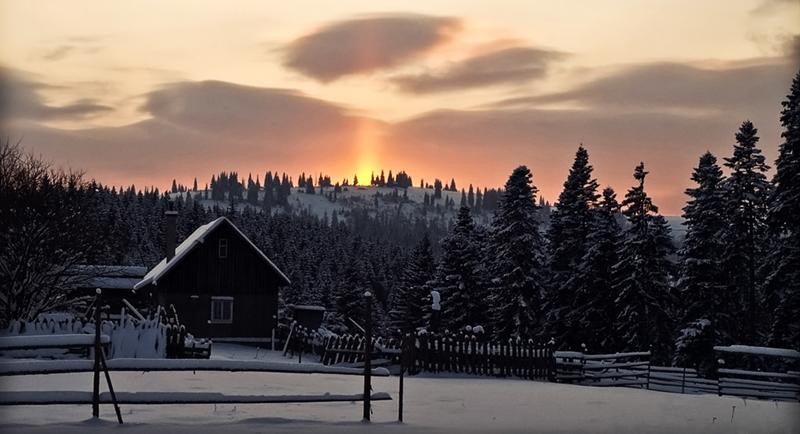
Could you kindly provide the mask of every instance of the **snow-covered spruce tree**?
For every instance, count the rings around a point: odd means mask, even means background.
[[[619,346],[615,338],[614,322],[616,317],[616,294],[613,287],[612,267],[618,262],[617,250],[622,239],[622,229],[618,221],[620,208],[616,198],[616,194],[612,188],[608,187],[603,190],[601,201],[590,215],[589,229],[586,241],[586,252],[578,263],[572,277],[566,282],[566,286],[574,290],[574,300],[563,319],[573,331],[566,339],[562,338],[564,348],[580,348],[581,344],[586,344],[590,352],[607,352],[619,350]]]
[[[715,371],[717,364],[714,354],[713,348],[715,344],[717,334],[713,329],[713,325],[711,321],[707,319],[700,319],[695,321],[691,321],[682,328],[675,343],[675,355],[673,358],[673,364],[678,367],[695,368],[701,375],[706,376],[711,374]]]
[[[548,280],[546,298],[544,306],[545,318],[545,333],[550,337],[554,337],[559,348],[569,348],[574,342],[577,330],[567,322],[566,317],[575,302],[575,288],[567,284],[575,276],[577,263],[583,258],[587,247],[587,239],[592,218],[592,210],[599,196],[597,193],[598,183],[592,176],[593,167],[589,164],[589,156],[585,148],[581,144],[576,153],[575,158],[556,205],[550,216],[550,225],[547,233],[549,252],[548,258],[550,274]]]
[[[723,271],[728,280],[728,291],[735,300],[732,311],[740,317],[740,326],[734,337],[739,343],[752,344],[758,343],[757,334],[762,325],[758,323],[760,308],[757,283],[757,271],[761,263],[765,233],[766,204],[770,189],[765,173],[769,168],[765,163],[765,159],[757,145],[758,140],[757,131],[751,121],[744,121],[735,136],[736,142],[732,156],[725,159],[725,165],[731,172],[729,176],[722,184],[725,197],[725,205],[724,214],[727,220],[726,230],[720,235],[724,244],[723,259]]]
[[[466,326],[484,325],[487,318],[486,314],[484,272],[482,253],[482,246],[478,243],[474,222],[469,208],[461,207],[458,214],[455,225],[449,235],[442,240],[441,244],[442,250],[440,263],[436,271],[435,278],[431,285],[432,289],[439,291],[443,310],[442,326],[451,331],[461,330]]]
[[[764,295],[765,303],[772,320],[768,338],[768,345],[800,349],[800,268],[800,225],[797,220],[800,216],[800,72],[798,72],[793,81],[789,95],[782,103],[783,107],[780,118],[783,129],[781,136],[784,140],[779,147],[779,156],[776,162],[776,171],[773,181],[774,189],[770,200],[768,218],[769,232],[772,239],[772,248],[765,269]]]
[[[724,213],[724,199],[721,188],[723,180],[722,170],[717,164],[717,158],[709,152],[705,152],[700,158],[691,178],[698,186],[686,190],[689,200],[683,209],[684,224],[687,228],[685,238],[680,252],[679,279],[676,285],[679,293],[682,314],[679,318],[684,325],[702,319],[708,319],[718,335],[715,339],[716,343],[730,342],[732,329],[731,310],[725,276],[722,272],[722,263],[721,253],[724,249],[721,236],[726,224]]]
[[[625,239],[618,251],[619,261],[613,268],[614,283],[613,290],[618,294],[615,303],[618,311],[615,323],[616,334],[624,351],[640,351],[652,348],[654,361],[663,362],[669,360],[671,353],[673,329],[670,314],[672,307],[670,280],[670,271],[672,266],[667,257],[674,250],[668,225],[664,218],[657,214],[658,209],[644,190],[646,174],[644,164],[640,163],[635,169],[634,177],[638,183],[627,192],[622,204],[623,212],[630,224],[625,233]]]
[[[506,183],[493,220],[487,249],[489,268],[489,298],[491,305],[491,325],[493,335],[497,338],[505,339],[516,336],[532,336],[538,333],[541,312],[543,247],[544,241],[539,229],[536,200],[537,189],[532,182],[532,174],[526,166],[520,166],[514,170]]]
[[[392,331],[399,330],[404,333],[413,332],[416,328],[424,325],[424,320],[429,302],[429,290],[426,284],[433,277],[435,269],[435,261],[433,257],[430,240],[426,234],[413,250],[410,255],[403,273],[401,284],[397,287],[393,296],[392,308],[389,314]]]
[[[350,318],[363,325],[364,321],[363,315],[364,311],[364,294],[367,290],[372,291],[372,285],[370,279],[370,274],[371,265],[359,250],[358,246],[362,244],[361,240],[356,239],[352,251],[355,254],[351,256],[337,287],[335,302],[336,314],[344,323],[350,325],[346,318]]]

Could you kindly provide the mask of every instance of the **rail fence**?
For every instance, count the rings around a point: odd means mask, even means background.
[[[403,366],[411,375],[422,372],[437,373],[445,372],[475,375],[486,375],[502,377],[513,376],[528,379],[551,379],[553,372],[553,353],[550,346],[529,340],[513,340],[498,342],[479,340],[475,335],[457,334],[436,334],[426,333],[415,336],[407,335],[402,342],[397,339],[374,339],[374,364],[399,364],[402,356]],[[321,360],[323,364],[343,364],[357,366],[361,361],[365,342],[363,336],[353,335],[337,337],[324,338]]]

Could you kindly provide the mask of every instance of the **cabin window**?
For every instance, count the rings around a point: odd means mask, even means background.
[[[211,302],[211,323],[228,324],[233,322],[233,297],[212,297]]]
[[[228,240],[226,239],[219,239],[218,248],[218,257],[221,258],[227,258],[228,256]]]

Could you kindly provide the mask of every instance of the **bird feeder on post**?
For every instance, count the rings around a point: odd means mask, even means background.
[[[364,292],[364,307],[365,321],[364,326],[365,334],[364,357],[364,386],[363,397],[364,401],[363,410],[363,421],[370,422],[371,404],[371,364],[372,342],[372,320],[371,316],[372,302],[372,295],[370,291]]]

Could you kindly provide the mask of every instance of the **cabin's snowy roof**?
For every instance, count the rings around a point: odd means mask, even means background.
[[[166,274],[174,265],[178,263],[190,252],[197,246],[203,243],[206,236],[212,232],[220,225],[227,222],[281,278],[285,284],[290,284],[289,280],[281,270],[231,222],[226,217],[220,217],[210,222],[201,226],[190,235],[179,245],[175,248],[175,256],[169,261],[165,258],[146,274],[143,279],[134,286],[134,290],[139,289],[151,283],[157,285],[158,280]]]

